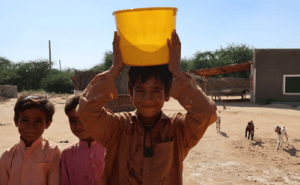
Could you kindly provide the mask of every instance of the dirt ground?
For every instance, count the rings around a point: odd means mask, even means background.
[[[217,133],[215,123],[210,126],[201,140],[190,152],[184,162],[183,179],[184,185],[197,185],[201,184],[214,185],[231,185],[235,184],[239,185],[282,184],[290,184],[295,185],[300,184],[300,107],[295,108],[287,105],[278,104],[266,105],[258,105],[249,102],[249,94],[246,100],[240,100],[240,96],[234,97],[222,97],[226,107],[226,111],[220,101],[215,101],[218,107],[218,113],[221,117],[221,133]],[[57,143],[62,148],[71,143],[78,140],[70,131],[68,120],[63,111],[66,100],[72,96],[69,95],[58,95],[50,97],[55,106],[55,112],[52,125],[45,132],[43,136]],[[0,153],[2,153],[7,149],[19,141],[19,134],[13,122],[13,108],[17,98],[0,101]],[[287,133],[289,138],[290,146],[285,141],[279,150],[276,150],[277,145],[276,140],[277,136],[273,129],[275,125],[281,126],[285,124]],[[176,100],[172,99],[168,102],[164,104],[163,110],[167,113],[185,111]],[[245,136],[245,128],[249,120],[253,120],[255,127],[255,131],[254,140],[248,140]],[[68,144],[60,142],[68,140]]]

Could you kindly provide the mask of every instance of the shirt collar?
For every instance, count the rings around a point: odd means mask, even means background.
[[[88,142],[80,140],[79,141],[79,146],[82,147],[88,147]],[[97,145],[97,141],[93,141],[91,144],[90,148],[92,148],[96,143]]]
[[[33,142],[31,146],[31,147],[35,148],[37,146],[41,143],[43,138],[41,137],[43,136],[40,137]],[[20,145],[22,149],[23,147],[23,149],[27,148],[24,140],[20,137]]]
[[[135,119],[138,119],[138,111],[136,110],[131,112],[130,112],[132,120],[133,123]],[[163,120],[169,119],[169,117],[162,111],[161,110],[162,113],[160,119],[160,121]]]

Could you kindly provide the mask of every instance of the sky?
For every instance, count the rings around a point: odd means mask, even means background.
[[[246,44],[254,48],[300,48],[300,1],[280,0],[238,0],[157,0],[145,1],[137,0],[112,0],[108,1],[98,0],[25,0],[0,0],[0,56],[15,62],[35,61],[41,59],[49,59],[49,39],[51,43],[51,59],[54,63],[54,68],[59,69],[59,59],[62,69],[71,68],[82,70],[89,69],[95,65],[103,63],[104,53],[112,48],[113,34],[116,29],[115,19],[111,12],[124,9],[152,7],[174,7],[178,8],[176,19],[176,29],[182,44],[181,58],[190,58],[198,51],[213,51],[232,43],[237,44]]]

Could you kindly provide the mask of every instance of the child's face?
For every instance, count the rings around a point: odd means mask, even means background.
[[[146,117],[148,118],[153,117],[159,114],[164,104],[164,102],[169,100],[169,92],[166,97],[165,94],[165,89],[163,84],[161,81],[154,79],[156,78],[150,77],[144,84],[140,84],[139,80],[136,83],[130,96],[131,96],[131,100],[133,101],[134,105],[141,116]]]
[[[19,118],[17,123],[15,123],[21,136],[21,137],[25,142],[27,146],[31,146],[31,144],[43,134],[45,129],[46,129],[50,126],[51,122],[46,123],[46,116],[44,112],[38,108],[32,108],[30,109],[25,109],[25,111],[24,112],[20,112]]]
[[[80,139],[83,140],[81,139],[85,139],[89,137],[90,137],[90,133],[88,131],[81,122],[78,116],[76,116],[75,112],[75,108],[71,110],[67,115],[69,119],[70,126],[72,133]]]

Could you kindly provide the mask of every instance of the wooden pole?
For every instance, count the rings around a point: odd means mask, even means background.
[[[50,69],[49,74],[51,77],[51,43],[49,39],[49,61]]]
[[[61,63],[59,59],[60,69],[61,72]]]
[[[226,109],[226,107],[222,99],[219,97],[219,98],[221,101],[223,105],[223,109]]]

